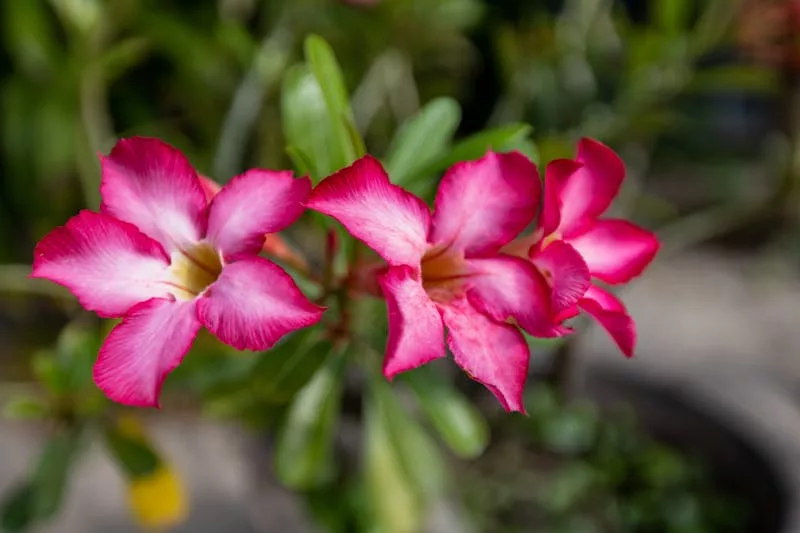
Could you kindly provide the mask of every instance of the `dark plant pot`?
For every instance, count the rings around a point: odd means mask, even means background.
[[[670,373],[648,372],[647,365],[637,366],[636,360],[613,363],[596,359],[580,366],[578,394],[592,399],[604,410],[621,403],[632,407],[645,431],[659,441],[669,444],[703,461],[720,489],[746,503],[748,519],[746,531],[753,533],[800,533],[800,490],[800,412],[790,396],[770,382],[742,377],[736,380],[710,375],[691,375],[681,372]]]

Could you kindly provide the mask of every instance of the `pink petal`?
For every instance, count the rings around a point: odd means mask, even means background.
[[[448,345],[455,358],[455,362],[469,374],[472,378],[486,386],[497,398],[506,411],[525,412],[522,396],[529,366],[529,350],[524,338],[517,328],[507,324],[499,323],[480,313],[465,301],[457,300],[448,305],[440,307],[448,332]]]
[[[536,166],[522,154],[517,152],[498,154],[490,151],[487,155],[476,161],[457,163],[446,172],[440,184],[435,203],[431,242],[437,244],[447,244],[470,255],[496,251],[511,241],[526,228],[536,214],[541,190],[540,178]]]
[[[609,334],[626,357],[632,357],[634,353],[634,348],[636,341],[636,329],[634,321],[628,314],[623,304],[612,294],[596,286],[592,286],[587,292],[584,298],[579,301],[579,306],[593,317]]]
[[[69,220],[65,226],[56,228],[41,240],[35,247],[32,277],[48,279],[66,287],[77,297],[82,306],[105,317],[120,317],[134,305],[154,297],[166,297],[169,293],[164,281],[169,280],[167,270],[169,262],[162,247],[132,225],[103,214],[84,210]]]
[[[203,325],[223,342],[241,350],[265,350],[273,346],[281,337],[294,330],[313,325],[319,321],[324,309],[311,303],[301,292],[291,277],[282,268],[263,258],[254,255],[224,266],[221,275],[198,301],[198,316]]]
[[[585,294],[584,293],[584,298],[595,301],[603,310],[608,311],[628,313],[624,304],[614,294],[595,285],[590,285]]]
[[[308,202],[309,207],[337,219],[353,235],[375,251],[391,265],[417,265],[427,247],[427,235],[430,223],[430,210],[423,201],[401,188],[391,184],[385,171],[378,160],[370,156],[365,156],[346,168],[326,178],[314,189]]]
[[[561,223],[561,212],[562,208],[561,191],[563,184],[567,182],[571,176],[579,171],[583,168],[583,164],[573,160],[567,159],[558,159],[550,162],[546,167],[545,176],[544,197],[541,215],[539,225],[544,236],[548,236],[558,230]]]
[[[599,220],[589,227],[587,231],[569,239],[569,243],[580,253],[587,265],[592,276],[611,284],[625,283],[642,272],[654,258],[660,246],[657,237],[652,233],[624,220]]]
[[[554,323],[550,302],[550,290],[544,278],[530,262],[516,257],[498,255],[492,258],[469,260],[470,272],[470,286],[468,297],[471,304],[481,311],[499,322],[505,322],[512,317],[525,330],[532,335],[542,337],[551,337],[563,335],[567,332]]]
[[[389,330],[386,356],[383,367],[384,375],[389,379],[402,372],[408,371],[445,355],[444,338],[444,330],[441,317],[435,305],[426,294],[421,284],[419,271],[407,266],[394,266],[378,277],[379,282],[387,303]]]
[[[280,231],[295,221],[305,209],[305,204],[311,190],[311,181],[307,178],[294,179],[291,171],[278,172],[266,170],[254,169],[234,177],[213,199],[209,209],[209,214],[207,239],[230,261],[242,255],[256,255],[265,242],[265,234]]]
[[[102,200],[101,211],[136,226],[147,235],[161,243],[168,253],[197,242],[206,231],[205,196],[196,172],[181,152],[157,139],[138,137],[119,140],[108,156],[101,156],[102,174],[101,192]]]
[[[580,231],[606,211],[618,193],[625,174],[624,163],[614,151],[599,142],[589,139],[582,139],[579,144],[576,161],[584,166],[573,173],[550,173],[549,168],[546,177],[546,188],[552,188],[560,199],[560,223],[558,232],[565,237]]]
[[[580,254],[571,246],[563,241],[554,241],[543,249],[532,249],[531,259],[533,263],[549,281],[552,289],[552,308],[557,313],[561,313],[573,307],[584,294],[591,284],[589,269]]]
[[[158,407],[162,384],[167,375],[179,365],[189,349],[201,326],[196,315],[195,301],[180,302],[168,299],[155,298],[141,303],[132,308],[122,321],[111,331],[101,349],[93,371],[94,379],[98,387],[113,401],[127,405],[141,407]]]

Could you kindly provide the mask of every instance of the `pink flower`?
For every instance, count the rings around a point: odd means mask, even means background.
[[[655,257],[660,245],[655,235],[625,220],[599,218],[608,208],[618,193],[625,174],[624,163],[613,150],[594,140],[584,139],[579,142],[577,160],[555,160],[546,169],[543,208],[536,232],[511,244],[505,251],[517,255],[529,255],[532,261],[548,281],[552,290],[552,308],[557,314],[557,321],[562,321],[585,311],[605,328],[626,356],[633,356],[636,337],[635,324],[622,303],[613,294],[591,283],[591,277],[609,284],[622,284],[639,275]]]
[[[281,230],[300,216],[311,187],[308,178],[294,179],[291,173],[252,169],[232,179],[209,204],[195,170],[180,152],[157,139],[133,138],[119,141],[108,157],[102,157],[101,212],[83,211],[43,238],[36,246],[32,277],[49,279],[68,288],[85,308],[103,317],[124,318],[107,337],[94,368],[94,381],[113,401],[134,406],[158,406],[162,381],[182,360],[202,325],[224,342],[239,349],[266,350],[287,332],[317,323],[323,311],[305,298],[287,272],[258,255],[266,234]]]
[[[378,253],[389,265],[377,278],[387,302],[389,317],[389,336],[383,370],[387,379],[445,355],[444,328],[448,330],[447,343],[458,365],[493,392],[507,411],[523,411],[522,394],[530,356],[526,341],[512,321],[535,336],[555,336],[565,333],[565,328],[552,324],[548,284],[529,261],[498,252],[532,221],[537,211],[541,186],[536,167],[520,153],[498,154],[491,152],[478,161],[455,164],[444,176],[440,185],[433,216],[424,201],[392,183],[378,160],[368,156],[322,181],[311,194],[308,206],[338,220],[355,236]]]

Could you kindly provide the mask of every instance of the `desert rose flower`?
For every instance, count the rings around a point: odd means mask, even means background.
[[[447,343],[458,365],[493,392],[507,411],[523,411],[522,394],[529,364],[529,349],[517,325],[536,336],[556,336],[566,332],[565,328],[552,324],[548,284],[530,261],[498,252],[532,222],[537,210],[541,187],[536,167],[520,153],[498,154],[491,152],[478,161],[459,163],[449,169],[440,183],[433,216],[424,201],[392,183],[380,163],[369,155],[322,181],[310,195],[309,207],[337,219],[355,236],[378,253],[387,262],[387,269],[377,277],[388,306],[389,334],[383,369],[387,379],[445,355],[444,328],[448,328]]]
[[[625,220],[598,218],[607,210],[619,191],[625,175],[624,163],[613,150],[593,139],[581,139],[576,160],[561,159],[551,162],[546,169],[543,205],[537,230],[531,235],[514,241],[505,251],[517,255],[528,255],[550,284],[552,291],[551,306],[561,321],[585,311],[605,328],[625,355],[629,357],[633,355],[636,338],[635,324],[620,300],[606,290],[591,283],[591,278],[613,285],[626,283],[639,274],[651,263],[661,245],[655,235]]]
[[[103,344],[93,372],[96,384],[114,401],[133,406],[158,406],[162,381],[181,362],[202,325],[225,343],[239,349],[265,350],[292,330],[312,325],[320,319],[323,309],[308,301],[285,270],[257,255],[263,246],[265,234],[280,231],[300,216],[311,187],[308,178],[294,179],[291,173],[252,169],[232,179],[208,204],[194,167],[178,150],[156,139],[132,138],[119,141],[108,156],[102,156],[101,212],[83,211],[43,238],[35,248],[32,277],[49,279],[68,288],[85,308],[103,317],[123,317]]]

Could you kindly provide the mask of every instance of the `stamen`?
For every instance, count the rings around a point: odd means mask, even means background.
[[[170,269],[173,279],[170,283],[177,291],[174,295],[181,299],[191,299],[201,294],[212,284],[216,281],[222,271],[222,260],[216,249],[206,242],[201,242],[188,249],[178,249],[173,255]]]

